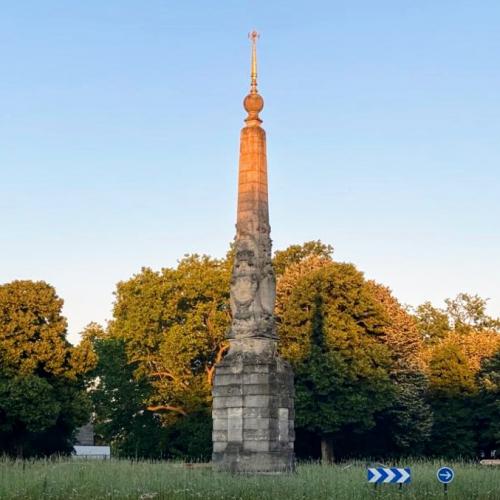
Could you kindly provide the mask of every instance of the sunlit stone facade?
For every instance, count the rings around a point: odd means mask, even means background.
[[[235,259],[231,284],[232,325],[228,335],[230,346],[228,354],[216,367],[213,390],[213,464],[215,469],[236,472],[253,472],[272,473],[294,470],[294,398],[293,375],[291,367],[277,355],[277,338],[274,314],[276,282],[272,264],[268,201],[266,137],[259,114],[265,104],[257,89],[256,48],[257,33],[253,32],[252,37],[252,64],[251,89],[243,104],[248,114],[245,127],[241,130],[240,147],[237,224],[235,246]]]

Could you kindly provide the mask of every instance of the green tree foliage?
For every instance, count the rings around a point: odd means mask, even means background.
[[[274,262],[278,278],[276,312],[281,354],[292,363],[296,376],[296,419],[299,449],[302,435],[321,440],[323,457],[355,455],[393,455],[426,453],[438,456],[473,456],[479,449],[488,452],[500,446],[500,320],[486,314],[487,301],[476,295],[462,294],[447,300],[442,310],[426,303],[417,308],[413,316],[396,300],[389,289],[365,278],[353,265],[332,261],[332,247],[317,240],[276,252]],[[98,439],[113,446],[115,454],[128,457],[209,459],[211,451],[211,388],[215,366],[229,348],[225,336],[230,324],[229,293],[233,253],[221,260],[196,255],[184,257],[176,267],[155,272],[146,268],[117,287],[113,320],[106,331],[94,323],[87,327],[77,348],[66,340],[66,319],[61,315],[62,301],[51,286],[43,282],[18,281],[0,286],[0,452],[21,456],[69,452],[75,428],[89,420],[89,393],[91,394]]]
[[[94,407],[94,422],[97,441],[107,444],[111,444],[113,455],[124,457],[161,458],[165,456],[165,440],[166,434],[157,415],[146,410],[144,403],[150,396],[152,389],[147,378],[134,376],[138,363],[129,363],[125,350],[125,344],[123,340],[107,336],[103,331],[93,338],[94,350],[98,357],[98,362],[91,375],[94,381],[92,385],[91,395]]]
[[[166,453],[169,458],[178,459],[200,461],[210,461],[212,454],[212,418],[210,412],[204,411],[189,414],[185,417],[178,419],[172,424],[166,427]]]
[[[492,357],[483,359],[481,369],[478,374],[478,384],[480,391],[478,397],[478,407],[475,422],[478,433],[478,448],[488,456],[494,450],[500,450],[500,349]]]
[[[276,252],[274,262],[278,277],[276,312],[281,354],[292,363],[296,375],[298,446],[304,434],[313,439],[322,438],[324,457],[330,459],[334,448],[337,456],[417,454],[426,451],[434,454],[471,455],[475,447],[475,429],[469,425],[478,392],[477,372],[481,362],[498,348],[494,319],[487,317],[480,298],[461,294],[441,310],[426,302],[412,317],[386,287],[367,281],[354,266],[332,261],[332,247],[313,241]],[[194,255],[183,258],[177,267],[156,272],[146,268],[129,280],[118,284],[113,319],[106,334],[88,334],[95,351],[83,342],[79,352],[83,363],[96,352],[101,360],[95,373],[98,381],[94,394],[99,434],[127,456],[155,456],[193,458],[209,458],[211,421],[209,415],[214,367],[227,351],[225,336],[230,324],[229,296],[232,256],[230,251],[226,259],[219,260]],[[458,447],[437,438],[450,428],[452,439],[461,440]]]
[[[117,357],[124,368],[113,381],[110,375],[107,385],[99,385],[95,396],[102,401],[97,407],[97,418],[101,423],[110,422],[109,411],[122,412],[124,421],[118,426],[109,423],[108,427],[100,426],[101,433],[118,446],[122,454],[129,455],[136,450],[138,455],[147,456],[148,447],[153,450],[152,454],[190,459],[208,459],[211,454],[211,389],[215,365],[228,349],[225,336],[230,324],[229,297],[231,258],[231,253],[226,260],[218,260],[203,256],[186,256],[176,267],[155,272],[146,268],[129,280],[118,284],[113,319],[109,327],[109,336],[98,349],[119,349],[119,354],[99,354],[105,359]],[[121,396],[118,401],[122,409],[113,409],[107,401],[106,386],[115,389]],[[145,444],[144,449],[129,444],[151,442],[143,438],[143,428],[155,444]],[[99,370],[109,373],[116,371],[116,367],[101,365]],[[142,427],[136,425],[140,420]],[[112,341],[118,344],[107,344]]]
[[[384,446],[376,450],[378,456],[397,455],[415,456],[423,454],[426,446],[430,440],[433,421],[433,413],[427,399],[429,382],[424,373],[417,370],[406,370],[395,373],[392,378],[395,395],[393,404],[386,411],[382,413],[374,434],[378,439],[385,438]]]
[[[371,295],[374,299],[382,308],[385,314],[385,319],[382,330],[382,341],[389,348],[391,355],[391,373],[414,371],[422,368],[420,360],[420,355],[423,345],[422,339],[415,319],[399,302],[392,294],[390,289],[373,281],[368,281],[367,286]]]
[[[227,349],[224,339],[230,322],[228,302],[229,292],[230,269],[227,260],[218,260],[194,255],[183,258],[176,269],[164,269],[160,272],[145,269],[128,281],[118,284],[114,312],[114,318],[110,326],[111,335],[124,340],[128,361],[137,364],[137,376],[144,376],[150,379],[153,390],[147,402],[147,408],[151,411],[160,412],[165,419],[209,409],[211,401],[211,386],[215,364]]]
[[[487,314],[487,300],[477,295],[473,295],[465,293],[461,293],[452,299],[445,299],[446,308],[442,309],[436,308],[429,301],[417,307],[415,314],[415,318],[422,338],[426,343],[431,345],[443,340],[452,332],[464,335],[476,332],[493,331],[500,334],[500,319],[492,317]]]
[[[84,349],[73,347],[66,339],[66,321],[61,312],[63,302],[56,294],[54,288],[44,282],[16,281],[0,286],[0,451],[21,456],[71,451],[71,441],[75,428],[89,420],[90,404],[84,389],[84,374],[92,367],[92,357],[87,355]]]
[[[292,245],[285,249],[276,251],[273,258],[273,264],[275,272],[278,277],[282,275],[291,265],[299,263],[309,257],[316,256],[327,260],[331,260],[333,252],[333,247],[318,240],[316,241],[310,241],[300,245]]]
[[[455,331],[464,334],[470,333],[472,331],[478,331],[493,330],[500,334],[500,319],[489,316],[486,311],[487,307],[487,300],[477,295],[472,295],[464,293],[459,293],[455,299],[445,299],[446,311]]]
[[[111,445],[114,456],[134,458],[174,458],[208,460],[211,454],[211,417],[207,412],[193,413],[164,426],[157,412],[147,411],[145,403],[150,398],[153,388],[147,377],[137,375],[137,362],[130,363],[126,353],[124,340],[108,336],[104,331],[94,339],[94,348],[99,360],[95,369],[91,374],[93,381],[91,393],[94,409],[94,421],[96,435],[98,442]]]
[[[415,320],[399,303],[392,295],[389,289],[372,281],[365,282],[361,280],[358,286],[363,286],[365,299],[372,302],[377,312],[378,324],[377,342],[387,348],[388,358],[385,369],[390,379],[390,388],[385,395],[391,402],[386,408],[372,413],[377,426],[356,426],[359,436],[343,433],[347,437],[342,444],[342,436],[337,437],[338,447],[344,447],[347,452],[361,455],[414,454],[421,452],[430,436],[432,413],[427,400],[428,379],[422,372],[420,357],[422,342]],[[301,368],[299,362],[304,352],[308,352],[310,337],[304,328],[290,329],[284,334],[282,322],[284,317],[284,306],[292,294],[296,294],[301,287],[302,280],[318,269],[331,266],[332,260],[328,253],[311,252],[295,247],[291,255],[300,255],[300,259],[292,259],[284,274],[279,278],[277,294],[277,313],[279,324],[281,351],[283,355],[293,362],[298,372]],[[316,369],[322,368],[316,378],[326,387],[336,392],[336,385],[329,379],[336,376],[337,369],[321,363],[316,351],[312,368],[306,367],[303,374],[306,378],[312,376]],[[299,325],[304,323],[302,310],[298,307],[285,312],[288,318],[293,317]],[[356,311],[349,304],[344,309],[346,317]],[[298,432],[299,450],[303,433]],[[311,439],[310,431],[304,439]],[[338,285],[342,287],[342,282],[338,279]],[[365,331],[361,338],[368,336]]]
[[[427,303],[417,308],[415,317],[419,331],[424,343],[420,356],[424,368],[430,379],[429,399],[434,413],[434,422],[431,442],[428,447],[428,452],[435,455],[458,456],[474,456],[479,449],[489,449],[492,441],[486,437],[490,431],[491,406],[485,393],[479,392],[478,373],[482,363],[487,361],[500,347],[499,320],[488,315],[486,309],[487,301],[476,295],[461,293],[454,298],[445,300],[446,308],[438,309]]]
[[[446,312],[434,307],[430,302],[426,302],[416,308],[415,317],[422,340],[428,344],[433,344],[445,338],[447,334],[451,331],[450,321]]]
[[[374,427],[376,413],[389,406],[392,398],[388,369],[390,364],[390,354],[382,339],[385,317],[382,309],[373,299],[362,275],[352,265],[333,262],[323,256],[312,255],[292,265],[283,275],[278,296],[279,328],[282,354],[292,362],[296,377],[296,425],[322,437],[323,458],[330,460],[334,443],[354,432],[362,432]]]
[[[386,322],[383,327],[382,341],[389,349],[391,356],[391,363],[389,371],[394,392],[392,405],[378,415],[376,428],[365,438],[365,454],[382,456],[393,455],[414,455],[422,454],[430,437],[432,422],[432,411],[427,401],[428,379],[424,373],[420,358],[423,342],[414,317],[399,303],[388,288],[369,280],[368,286],[374,298],[382,307],[386,316]]]
[[[55,425],[61,409],[61,404],[57,401],[54,389],[45,379],[31,375],[21,377],[17,376],[2,380],[0,387],[0,406],[4,415],[2,426],[3,432],[15,432],[17,426],[22,423],[26,431],[36,433]]]
[[[458,346],[448,343],[443,343],[436,349],[430,362],[430,397],[434,415],[434,422],[431,439],[428,450],[431,455],[450,457],[472,457],[476,450],[476,445],[473,422],[474,410],[474,398],[476,391],[475,376],[468,363],[465,355]]]

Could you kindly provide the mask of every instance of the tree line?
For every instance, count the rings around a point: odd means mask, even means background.
[[[414,309],[402,306],[387,287],[365,278],[354,265],[335,261],[332,247],[315,240],[274,253],[274,265],[277,275],[276,312],[280,354],[292,364],[295,375],[296,403],[296,452],[299,458],[321,458],[326,461],[356,457],[439,456],[473,458],[500,450],[500,320],[487,315],[485,298],[462,293],[438,308],[427,302]],[[61,312],[62,301],[51,286],[43,282],[17,281],[0,286],[0,451],[17,457],[70,452],[76,428],[92,419],[98,442],[111,444],[116,456],[144,458],[210,459],[211,449],[211,389],[215,366],[229,349],[225,336],[230,324],[229,293],[233,251],[223,259],[195,255],[185,256],[176,267],[154,271],[146,267],[130,279],[117,284],[112,320],[104,327],[93,322],[87,326],[77,347],[66,341],[67,323]]]

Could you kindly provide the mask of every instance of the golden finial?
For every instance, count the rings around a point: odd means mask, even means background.
[[[254,30],[248,34],[248,36],[252,43],[252,49],[251,72],[251,89],[250,91],[252,94],[257,93],[257,64],[256,45],[257,41],[260,36],[257,31]]]
[[[247,126],[259,126],[262,121],[259,117],[259,112],[263,110],[264,104],[263,99],[257,90],[257,68],[256,45],[257,39],[259,38],[259,34],[254,29],[248,36],[252,43],[251,77],[251,84],[250,93],[244,98],[244,109],[248,112],[248,116],[245,120]]]

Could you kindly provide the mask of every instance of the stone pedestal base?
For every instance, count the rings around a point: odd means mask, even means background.
[[[295,465],[293,449],[294,441],[294,398],[293,375],[290,365],[277,356],[263,360],[251,355],[234,356],[228,355],[216,368],[213,389],[213,469],[238,473],[276,473],[293,471]]]

